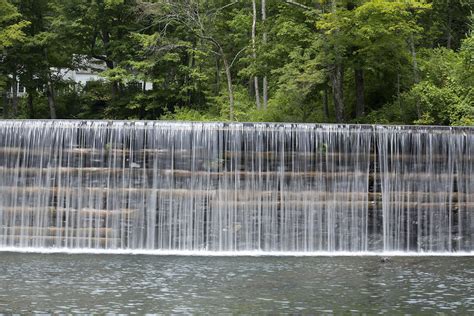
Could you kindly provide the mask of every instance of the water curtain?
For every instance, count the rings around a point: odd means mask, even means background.
[[[474,250],[474,128],[291,124],[88,121],[0,121],[0,247],[50,247],[59,248],[245,251],[251,250],[305,252],[330,251],[383,251],[450,252]]]

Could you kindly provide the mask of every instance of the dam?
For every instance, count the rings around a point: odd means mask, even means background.
[[[144,121],[34,121],[9,120],[0,122],[0,248],[34,249],[111,249],[234,252],[252,251],[308,253],[317,252],[390,252],[445,253],[470,252],[474,251],[474,128],[460,127],[252,123],[216,123]]]

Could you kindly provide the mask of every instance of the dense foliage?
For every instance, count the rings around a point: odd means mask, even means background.
[[[0,88],[4,118],[84,118],[327,122],[474,125],[474,3],[468,0],[264,0],[13,0],[0,0]],[[102,62],[101,79],[79,86],[64,76],[66,69],[78,69],[86,63]],[[8,88],[20,83],[27,93],[19,95]],[[148,82],[150,89],[145,89],[144,82]]]

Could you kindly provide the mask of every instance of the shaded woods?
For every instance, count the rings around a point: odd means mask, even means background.
[[[3,118],[75,118],[270,121],[378,123],[464,125],[474,125],[474,4],[466,0],[403,1],[371,0],[367,1],[261,0],[228,1],[220,0],[0,0],[0,86],[2,114]],[[96,65],[97,78],[80,84],[66,74]]]

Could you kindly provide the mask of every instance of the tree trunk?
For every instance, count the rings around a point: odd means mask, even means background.
[[[365,89],[364,82],[364,73],[362,68],[357,66],[354,70],[355,79],[356,95],[356,117],[358,118],[364,115],[365,110],[365,106],[364,89]]]
[[[413,35],[411,35],[409,41],[410,47],[410,51],[412,56],[413,70],[413,78],[414,84],[418,84],[420,80],[419,79],[417,57],[414,41],[414,39]],[[421,118],[421,114],[420,103],[418,99],[416,101],[416,109],[418,118]]]
[[[333,69],[331,73],[332,88],[335,111],[336,121],[339,123],[344,121],[344,111],[343,88],[343,80],[344,72],[342,64],[338,63],[338,64],[334,65]]]
[[[108,30],[106,29],[101,30],[102,36],[102,42],[104,46],[106,48],[110,46],[110,34]],[[119,84],[117,81],[113,81],[112,84],[111,88],[112,98],[114,99],[118,97],[120,93],[120,89]],[[109,59],[110,54],[109,53],[107,48],[105,62],[108,69],[114,69],[115,65],[113,61]]]
[[[329,106],[328,91],[328,87],[326,86],[324,87],[323,96],[323,106],[324,116],[327,123],[329,120]]]
[[[343,86],[344,68],[339,56],[336,56],[336,60],[334,65],[332,65],[331,77],[333,97],[335,110],[336,122],[341,123],[344,119],[344,107]],[[337,5],[336,0],[331,0],[331,12],[336,15],[337,12]],[[335,47],[334,51],[338,51],[337,47]]]
[[[221,74],[220,61],[218,56],[216,56],[216,61],[215,59],[216,65],[216,83],[215,94],[216,96],[220,93],[221,77],[220,79]]]
[[[33,91],[30,91],[33,89],[29,88],[27,92],[28,96],[27,100],[28,106],[29,117],[30,119],[34,119],[35,117],[34,106],[34,102]]]
[[[49,76],[47,84],[47,95],[48,103],[50,110],[50,117],[51,119],[55,119],[57,118],[56,113],[56,107],[54,97],[54,90],[51,78],[51,77],[50,73]]]
[[[111,89],[112,97],[113,99],[117,98],[118,95],[119,97],[119,92],[120,90],[119,85],[117,81],[112,81],[111,84]],[[114,65],[113,61],[108,60],[107,62],[106,60],[106,65],[108,69],[114,69]]]
[[[400,109],[401,107],[401,100],[400,95],[401,97],[400,79],[400,73],[398,73],[397,76],[397,103],[399,107]]]
[[[268,106],[268,83],[267,76],[265,76],[264,75],[262,84],[263,100],[263,108],[266,110]]]
[[[188,65],[189,69],[193,69],[195,68],[195,64],[194,51],[196,47],[196,45],[193,41],[193,49],[189,54]],[[188,107],[191,107],[193,103],[193,90],[191,89],[187,89],[187,95]],[[185,76],[186,86],[193,84],[193,80],[187,75]]]
[[[47,61],[46,78],[46,93],[50,110],[50,118],[52,119],[56,119],[56,108],[54,98],[54,92],[51,73],[51,68],[49,64],[49,56],[48,49],[44,48],[43,52],[45,60]]]
[[[7,92],[8,94],[8,90],[4,90],[2,94],[3,112],[3,118],[7,118],[8,117],[8,113],[9,103]]]
[[[450,49],[451,49],[452,41],[452,34],[451,30],[452,26],[452,7],[449,0],[448,0],[447,5],[448,3],[448,14],[447,33],[447,48]]]
[[[267,35],[265,22],[266,20],[266,0],[261,0],[261,7],[262,21],[264,29],[264,31],[262,37],[262,41],[264,45],[267,43]],[[263,107],[266,111],[268,104],[268,84],[267,77],[266,74],[263,78],[262,86],[263,100]]]
[[[13,87],[12,92],[12,101],[11,99],[12,105],[12,111],[11,116],[14,118],[16,118],[18,113],[18,91],[19,85],[16,68],[13,74],[12,87]]]
[[[232,78],[230,66],[224,53],[222,49],[220,49],[220,51],[224,66],[227,80],[228,93],[229,97],[229,110],[230,120],[233,121],[234,119],[234,99],[232,82]]]
[[[253,15],[252,30],[251,34],[252,38],[252,43],[253,57],[255,63],[257,58],[256,51],[256,31],[257,17],[256,0],[252,0]],[[261,106],[260,101],[259,84],[258,77],[254,75],[254,85],[256,104],[257,109],[260,110]]]

